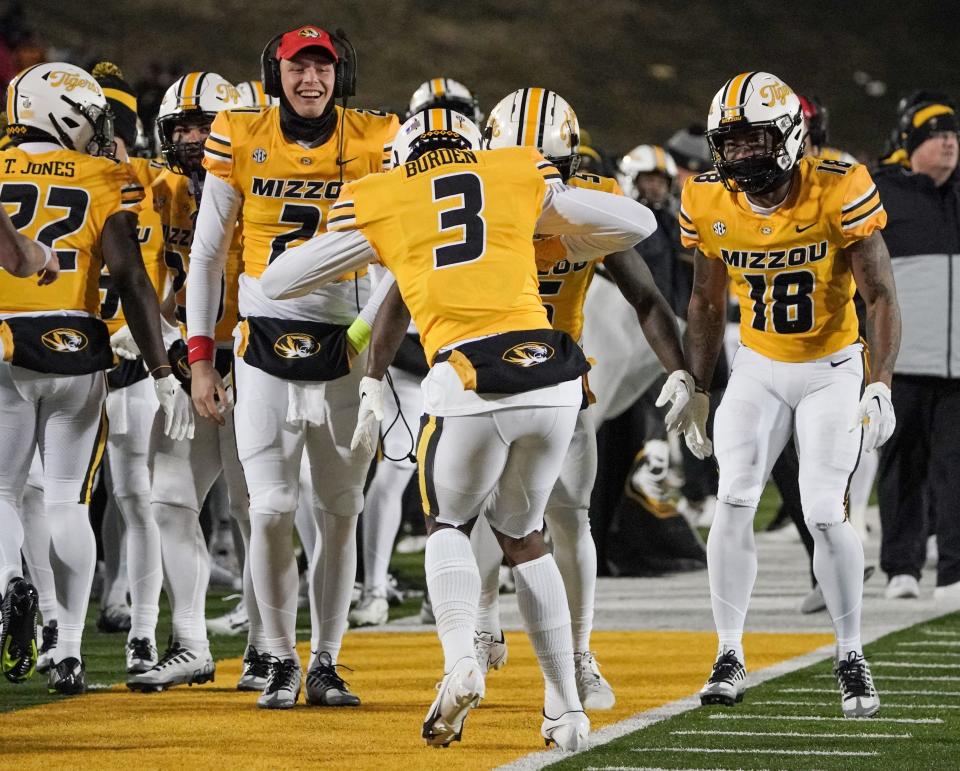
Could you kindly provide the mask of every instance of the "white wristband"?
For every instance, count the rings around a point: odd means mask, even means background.
[[[56,255],[52,248],[38,241],[33,241],[41,250],[45,254],[46,258],[41,268],[37,272],[47,269],[52,261],[55,259]]]

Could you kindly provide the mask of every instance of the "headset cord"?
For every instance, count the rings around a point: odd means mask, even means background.
[[[399,396],[395,388],[391,375],[388,370],[385,376],[386,380],[394,399],[396,407],[397,415],[385,430],[381,428],[380,435],[380,440],[381,454],[384,459],[395,462],[408,460],[412,463],[416,464],[417,460],[414,453],[416,442],[414,435],[402,412]],[[410,444],[410,450],[405,455],[398,457],[392,457],[387,454],[384,449],[384,440],[396,424],[398,420],[402,421],[403,425],[406,430]]]

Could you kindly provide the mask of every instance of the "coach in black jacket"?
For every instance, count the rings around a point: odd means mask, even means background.
[[[881,568],[890,576],[887,597],[918,597],[918,581],[925,558],[925,541],[928,531],[938,534],[939,560],[935,598],[946,603],[960,602],[960,174],[958,170],[957,118],[950,104],[928,103],[912,106],[901,118],[901,137],[910,159],[910,170],[898,165],[884,166],[873,174],[889,219],[883,235],[891,255],[902,316],[902,340],[893,378],[892,397],[898,427],[881,452],[878,487],[882,531]]]

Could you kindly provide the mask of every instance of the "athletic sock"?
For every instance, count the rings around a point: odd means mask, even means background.
[[[503,556],[501,548],[492,530],[485,517],[481,515],[477,519],[471,532],[470,541],[478,567],[481,583],[476,623],[476,631],[490,633],[498,642],[502,635],[499,606],[499,574]]]
[[[406,462],[402,464],[385,460],[378,463],[375,475],[365,495],[362,528],[363,533],[364,577],[364,592],[386,595],[389,563],[402,515],[402,493],[415,469]]]
[[[159,612],[159,597],[163,580],[160,531],[154,518],[148,493],[136,493],[128,496],[116,497],[116,503],[126,523],[126,537],[127,573],[130,591],[131,627],[129,638],[146,638],[154,642]]]
[[[313,590],[310,602],[316,606],[312,614],[316,621],[312,628],[311,651],[317,653],[325,651],[329,654],[332,662],[336,663],[348,623],[347,619],[356,575],[357,562],[356,531],[358,515],[345,517],[320,510],[321,540],[321,553],[315,553],[312,565]]]
[[[210,561],[200,524],[198,512],[188,508],[155,502],[152,506],[155,519],[161,535],[161,547],[162,561],[172,613],[173,635],[178,641],[191,640],[195,642],[206,640],[205,615],[205,599],[210,573]]]
[[[745,619],[757,572],[757,560],[753,529],[754,508],[717,501],[714,521],[711,527],[707,544],[707,556],[712,609],[719,642],[718,650],[721,654],[733,649],[741,662],[745,662],[742,640]]]
[[[298,574],[292,546],[292,533],[294,522],[294,513],[259,513],[251,511],[251,536],[249,558],[251,575],[263,626],[264,647],[258,651],[269,653],[281,659],[296,658],[295,642],[298,588]]]
[[[839,658],[844,659],[851,650],[862,656],[860,621],[862,605],[864,557],[862,542],[849,520],[820,528],[814,523],[807,522],[814,542],[813,570],[823,593],[826,606],[834,624],[837,640]]]
[[[47,502],[46,507],[51,536],[50,558],[56,586],[57,599],[58,641],[54,656],[56,664],[71,656],[80,658],[81,642],[96,561],[96,546],[94,534],[89,523],[88,506],[77,503],[52,503]]]
[[[552,508],[547,510],[545,516],[554,545],[554,557],[563,580],[570,612],[574,653],[581,653],[590,649],[590,637],[592,629],[597,571],[596,547],[591,533],[587,509]]]
[[[425,554],[425,569],[429,594],[433,606],[437,631],[444,653],[444,671],[448,673],[460,658],[475,658],[473,642],[480,585],[479,573],[467,535],[453,528],[442,528],[428,537]]]

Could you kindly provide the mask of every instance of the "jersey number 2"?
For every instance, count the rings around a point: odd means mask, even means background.
[[[812,272],[803,270],[776,274],[772,281],[772,303],[771,312],[773,331],[782,334],[794,334],[808,332],[814,327],[814,304],[810,296],[815,289],[815,278]],[[760,274],[744,274],[744,278],[751,286],[750,296],[754,303],[753,307],[754,315],[752,327],[760,331],[767,331],[766,297],[767,291],[767,276]]]
[[[433,181],[433,201],[436,202],[451,198],[458,198],[461,206],[441,211],[439,215],[439,228],[440,232],[455,231],[461,236],[458,241],[433,248],[435,270],[479,260],[484,255],[486,244],[486,223],[482,216],[484,205],[484,193],[482,181],[476,174],[464,172],[437,177]]]
[[[44,207],[47,214],[50,209],[66,209],[66,214],[48,223],[37,232],[36,240],[55,250],[60,264],[61,271],[74,271],[77,267],[77,250],[56,249],[54,245],[57,240],[72,235],[82,228],[86,220],[89,201],[89,195],[86,190],[79,188],[52,186],[48,190]],[[8,183],[0,186],[0,203],[17,204],[19,209],[10,218],[15,229],[21,230],[32,223],[37,213],[40,199],[40,190],[37,185],[30,183]]]

